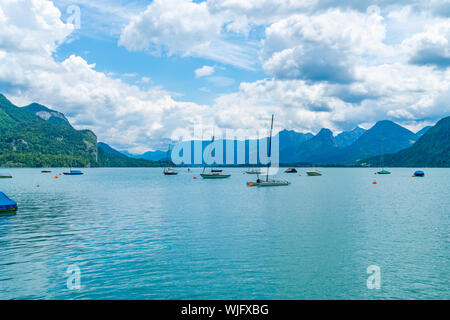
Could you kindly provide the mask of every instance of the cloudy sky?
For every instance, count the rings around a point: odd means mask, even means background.
[[[209,0],[205,1],[175,0],[94,1],[82,0],[0,0],[0,91],[20,106],[35,101],[65,113],[77,128],[91,128],[104,141],[121,150],[126,149],[137,153],[157,148],[177,129],[198,125],[240,129],[260,128],[275,112],[277,127],[315,133],[324,126],[336,132],[351,129],[358,125],[368,127],[378,120],[389,119],[415,130],[450,115],[450,0],[339,0]]]

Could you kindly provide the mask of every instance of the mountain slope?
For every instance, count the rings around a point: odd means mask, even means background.
[[[340,150],[329,158],[327,162],[331,164],[350,164],[354,163],[358,160],[367,158],[384,153],[394,153],[411,146],[417,139],[415,134],[407,129],[391,121],[385,120],[377,122],[377,123],[363,134],[350,146]]]
[[[301,133],[291,130],[283,130],[278,133],[279,145],[279,152],[280,162],[285,163],[291,162],[295,157],[295,151],[299,145],[313,138],[313,134],[309,133],[303,134],[305,133]]]
[[[65,115],[57,111],[52,110],[42,105],[35,103],[30,104],[30,105],[23,107],[23,109],[29,112],[34,114],[42,119],[57,125],[66,125],[71,127],[71,125],[65,116]]]
[[[450,116],[440,120],[436,125],[431,128],[411,147],[394,154],[385,154],[384,161],[385,166],[425,167],[450,167]],[[364,165],[379,166],[379,157],[373,157],[371,158],[360,161],[360,164]]]
[[[154,167],[162,165],[164,163],[148,161],[143,159],[137,159],[131,158],[125,155],[111,147],[107,144],[100,142],[98,144],[98,162],[99,166],[104,167]]]
[[[44,120],[23,108],[20,108],[14,105],[4,96],[0,94],[0,166],[22,166],[33,167],[56,166],[97,166],[97,139],[94,133],[89,130],[84,130],[78,131],[67,125],[57,125]]]
[[[144,159],[150,161],[157,161],[166,160],[167,156],[167,151],[163,151],[158,150],[154,151],[150,151],[143,153],[145,154],[135,155],[131,154],[125,151],[121,153],[126,155],[129,157],[137,159]]]
[[[418,139],[425,134],[428,130],[432,128],[432,126],[427,126],[423,128],[416,133],[416,135],[417,139]]]
[[[335,139],[331,130],[327,129],[322,129],[317,135],[301,144],[296,148],[294,158],[295,162],[302,162],[321,163],[327,159],[330,155],[337,151],[338,148]]]
[[[355,142],[360,136],[366,132],[366,130],[357,126],[356,128],[351,131],[345,131],[339,134],[335,137],[336,143],[339,148],[343,148],[349,146]]]

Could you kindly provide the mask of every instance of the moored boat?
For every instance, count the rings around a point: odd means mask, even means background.
[[[53,171],[47,170],[42,170],[41,173],[50,173]]]
[[[0,192],[0,213],[10,212],[17,211],[18,207],[17,208],[17,203],[13,200],[12,200],[8,197],[2,192]]]
[[[413,175],[415,177],[424,177],[424,175],[425,175],[423,171],[419,170],[420,171],[415,171]]]
[[[284,171],[286,173],[297,173],[297,170],[294,168],[289,168]]]
[[[163,170],[163,174],[166,175],[177,175],[178,173],[177,171],[169,166]],[[170,144],[168,150],[167,154],[167,158],[166,160],[168,164],[170,163],[170,159],[169,155],[170,153]]]
[[[206,172],[205,174],[206,167],[206,163],[200,176],[204,179],[223,179],[228,178],[232,175],[228,174],[224,174],[222,169],[214,169],[211,167],[209,172]],[[211,143],[211,152],[213,147],[215,139],[214,135],[213,135]]]
[[[383,170],[377,172],[377,174],[391,174],[391,172],[387,170],[383,169]]]
[[[209,173],[202,173],[200,174],[202,178],[207,179],[222,179],[227,178],[231,176],[230,174],[226,174],[219,172],[211,172]]]
[[[250,169],[244,172],[247,174],[261,174],[262,172],[260,168],[254,168]]]
[[[254,182],[247,182],[247,186],[253,187],[254,186],[261,187],[280,186],[286,186],[290,185],[290,182],[282,180],[270,180],[272,179],[264,180],[258,179]]]
[[[166,175],[177,175],[178,173],[177,171],[171,168],[166,168],[168,169],[164,169],[163,174]]]
[[[7,173],[3,174],[0,173],[0,179],[3,179],[12,178],[12,175]]]
[[[271,158],[272,136],[274,118],[274,115],[272,115],[271,121],[270,134],[268,150],[268,162],[267,167],[266,178],[265,180],[261,180],[258,174],[256,181],[252,182],[247,182],[247,186],[251,187],[255,186],[260,187],[265,187],[282,186],[286,186],[290,185],[290,182],[282,180],[279,180],[269,179],[269,171],[271,163]]]
[[[307,175],[310,176],[322,176],[322,174],[319,170],[315,169],[310,169],[306,171]]]
[[[64,175],[84,175],[82,174],[84,173],[79,170],[71,170],[68,172],[63,172]]]

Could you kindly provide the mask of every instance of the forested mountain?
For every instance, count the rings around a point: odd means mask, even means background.
[[[450,116],[442,119],[434,126],[429,129],[414,145],[395,154],[388,154],[384,156],[384,162],[385,166],[424,167],[450,167]],[[365,165],[378,166],[380,162],[380,157],[378,156],[360,161],[360,165]]]

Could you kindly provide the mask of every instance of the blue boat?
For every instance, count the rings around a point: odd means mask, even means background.
[[[424,177],[424,172],[422,171],[418,171],[414,172],[414,177]]]
[[[17,211],[17,203],[9,198],[2,192],[0,192],[0,213],[8,212]]]
[[[82,174],[84,173],[79,170],[70,170],[70,172],[63,172],[64,175],[84,175]]]

